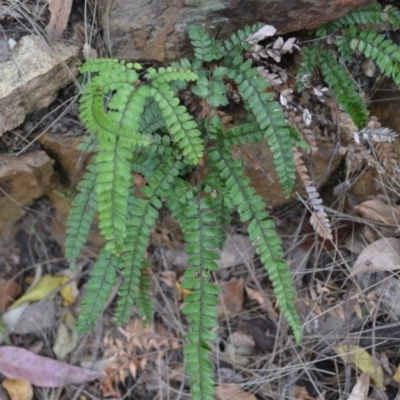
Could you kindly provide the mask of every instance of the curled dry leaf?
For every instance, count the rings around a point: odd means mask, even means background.
[[[256,32],[248,37],[247,40],[250,43],[256,43],[260,41],[265,39],[265,38],[273,36],[276,32],[276,28],[270,25],[265,25]]]
[[[33,389],[31,384],[29,381],[22,379],[14,379],[6,378],[2,384],[7,391],[11,399],[12,400],[33,400]]]
[[[96,371],[85,369],[56,360],[44,357],[33,353],[25,349],[11,346],[2,346],[0,349],[0,373],[9,378],[14,379],[24,379],[37,386],[46,387],[58,387],[70,384],[79,384],[101,378],[102,374]]]
[[[42,300],[44,298],[55,290],[62,285],[67,281],[68,281],[68,277],[58,276],[44,275],[36,285],[27,293],[21,297],[8,308],[12,309],[24,303],[38,301]]]
[[[229,281],[223,281],[219,283],[221,293],[219,297],[219,302],[217,306],[218,314],[219,317],[228,317],[232,315],[237,315],[242,311],[243,307],[244,284],[244,280],[242,278]]]
[[[400,206],[391,206],[378,199],[366,201],[355,207],[355,210],[364,218],[371,221],[385,224],[386,225],[397,225],[400,220]]]
[[[392,238],[383,238],[374,242],[363,249],[353,267],[353,274],[368,273],[382,271],[390,271],[400,269],[400,239]]]

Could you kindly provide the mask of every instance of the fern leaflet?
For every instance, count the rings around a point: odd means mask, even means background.
[[[294,283],[289,268],[286,263],[282,258],[283,254],[280,239],[278,238],[274,229],[274,223],[268,219],[269,215],[265,210],[266,205],[249,185],[249,179],[243,176],[244,172],[240,160],[234,160],[230,152],[225,149],[218,148],[209,154],[210,158],[210,166],[219,169],[221,177],[224,181],[226,187],[229,191],[233,203],[237,208],[242,222],[250,221],[248,228],[249,236],[254,244],[262,262],[266,269],[273,286],[281,311],[289,323],[293,331],[297,343],[301,342],[302,335],[301,322],[294,305],[295,295]]]
[[[121,323],[127,320],[132,306],[138,295],[140,283],[139,282],[143,265],[143,257],[146,250],[151,231],[158,215],[158,211],[162,205],[160,198],[167,196],[172,187],[173,179],[178,176],[182,163],[170,155],[163,158],[162,166],[156,170],[148,180],[147,185],[141,189],[142,193],[148,198],[146,199],[141,198],[131,195],[130,200],[127,227],[127,234],[121,257],[121,273],[123,278],[123,282],[120,289],[120,297],[118,301],[115,316],[117,322]]]
[[[353,50],[362,52],[365,56],[373,59],[379,68],[387,77],[391,77],[399,88],[400,86],[400,49],[392,40],[388,39],[383,34],[379,35],[376,31],[357,31],[349,29],[346,34],[352,39],[350,45]]]
[[[292,146],[291,134],[283,113],[279,104],[272,100],[273,94],[264,92],[268,84],[262,77],[256,77],[258,71],[251,67],[251,62],[247,61],[243,63],[242,57],[236,57],[232,63],[232,68],[228,75],[228,77],[234,80],[238,84],[238,88],[241,95],[256,119],[268,142],[273,157],[277,175],[286,197],[290,195],[295,179],[295,167],[291,150]]]
[[[72,205],[70,213],[67,222],[67,237],[65,245],[65,255],[72,269],[75,267],[76,261],[82,247],[85,243],[90,231],[92,221],[94,217],[97,207],[97,202],[95,190],[96,173],[94,164],[88,166],[88,171],[86,172],[78,186],[79,193],[76,197]]]
[[[172,214],[179,219],[182,219],[182,210],[184,214],[185,223],[184,227],[185,240],[188,244],[185,251],[189,256],[188,263],[189,267],[185,272],[182,287],[191,291],[184,299],[186,305],[182,311],[186,315],[189,325],[189,331],[185,338],[189,344],[185,345],[184,351],[186,366],[186,371],[189,375],[193,400],[213,400],[215,396],[213,367],[208,355],[211,349],[207,342],[216,339],[216,334],[210,331],[218,325],[216,306],[218,302],[219,289],[216,285],[209,283],[211,272],[218,270],[218,265],[215,260],[220,257],[214,250],[216,237],[220,236],[215,217],[211,211],[212,203],[212,198],[199,199],[199,195],[189,199],[183,195],[179,196],[179,189],[168,200]],[[183,209],[179,206],[179,197],[186,199]]]
[[[107,250],[103,249],[100,254],[90,273],[90,278],[86,288],[87,292],[81,304],[80,316],[79,317],[76,324],[76,330],[81,333],[87,332],[94,324],[103,311],[105,304],[108,300],[111,293],[112,289],[116,284],[116,270],[119,266],[119,259]]]
[[[318,61],[321,67],[322,73],[326,82],[331,89],[340,105],[341,105],[346,113],[348,113],[356,125],[360,128],[364,127],[368,121],[368,112],[365,104],[362,100],[358,92],[358,89],[351,78],[347,73],[327,50],[321,49],[318,55]]]

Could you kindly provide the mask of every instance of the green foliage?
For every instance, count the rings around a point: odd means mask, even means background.
[[[103,249],[100,254],[90,273],[90,279],[86,288],[86,294],[81,305],[81,311],[76,326],[77,331],[81,333],[86,333],[94,324],[103,310],[106,302],[107,302],[113,288],[116,284],[116,270],[119,266],[119,259],[106,249]]]
[[[369,57],[374,60],[379,68],[387,77],[391,78],[395,81],[396,85],[400,87],[400,50],[397,44],[396,44],[385,36],[374,31],[365,31],[347,30],[348,35],[351,39],[350,46],[352,50],[362,52],[367,57]]]
[[[75,268],[76,261],[78,257],[82,247],[85,243],[90,230],[91,226],[97,207],[97,202],[95,188],[96,174],[94,165],[90,165],[82,180],[78,186],[79,193],[74,200],[67,222],[67,239],[65,244],[66,250],[65,255],[67,260],[72,268]]]
[[[347,72],[326,49],[320,49],[318,56],[318,61],[323,75],[326,82],[332,91],[336,99],[343,109],[352,119],[359,128],[365,126],[368,121],[368,114],[366,106],[359,94],[358,89],[354,82]]]
[[[202,29],[192,26],[188,31],[195,52],[192,60],[183,59],[169,67],[143,70],[142,65],[115,60],[89,60],[79,69],[87,81],[80,100],[80,116],[90,135],[79,148],[96,153],[81,183],[68,220],[66,257],[73,268],[88,235],[94,215],[98,213],[100,231],[107,242],[91,272],[77,327],[82,334],[91,328],[102,311],[116,282],[116,273],[122,278],[115,314],[116,323],[122,323],[128,319],[135,304],[144,321],[150,321],[152,311],[150,270],[146,252],[150,236],[162,206],[166,206],[182,227],[189,257],[182,287],[190,291],[185,297],[184,314],[188,323],[184,355],[194,400],[214,399],[215,395],[213,366],[209,358],[218,325],[216,308],[219,290],[212,277],[218,269],[218,249],[223,249],[232,211],[237,210],[242,221],[248,223],[248,233],[272,283],[280,310],[292,329],[296,342],[301,343],[301,322],[295,308],[295,286],[289,269],[283,258],[282,247],[264,203],[251,186],[240,159],[233,159],[231,146],[267,141],[272,154],[277,175],[285,195],[289,197],[295,178],[295,167],[291,147],[307,148],[297,131],[287,123],[281,107],[267,90],[268,84],[250,60],[243,58],[252,48],[247,39],[263,25],[259,24],[239,31],[224,42],[215,41]],[[370,27],[400,27],[400,11],[396,8],[373,4],[353,11],[340,20],[331,22],[316,30],[317,40],[311,45],[304,47],[296,84],[300,91],[311,84],[318,68],[339,104],[360,129],[367,124],[368,114],[358,88],[331,47],[324,42],[326,36],[339,34],[334,42],[341,57],[348,61],[356,52],[374,60],[380,70],[400,87],[400,50],[391,40]],[[235,85],[249,116],[245,122],[226,129],[217,113],[229,104],[227,82]],[[201,118],[190,114],[179,97],[181,89],[207,104]],[[191,184],[181,178],[190,170],[199,177],[204,159],[206,163],[205,177]],[[143,176],[144,186],[135,187],[133,177],[134,173]]]
[[[397,44],[383,34],[377,32],[383,29],[396,29],[400,27],[400,10],[391,6],[384,7],[377,2],[354,10],[339,20],[330,22],[318,28],[315,32],[319,39],[312,45],[304,47],[302,53],[302,60],[297,77],[297,86],[299,90],[310,84],[313,73],[317,64],[318,65],[326,82],[332,91],[339,104],[350,117],[358,128],[364,128],[368,120],[368,112],[354,81],[347,71],[336,58],[333,51],[328,50],[329,46],[322,40],[331,35],[339,35],[331,42],[335,43],[342,59],[348,61],[357,53],[361,53],[375,61],[376,65],[384,75],[393,79],[397,86],[400,87],[400,50]]]
[[[90,78],[80,100],[80,115],[91,136],[84,146],[94,152],[93,162],[80,185],[68,223],[67,258],[73,266],[88,233],[94,214],[98,212],[100,230],[105,239],[106,244],[91,272],[78,326],[80,332],[88,331],[100,315],[114,285],[116,272],[122,277],[115,315],[116,323],[122,323],[128,319],[134,304],[146,322],[151,318],[151,281],[146,252],[150,236],[161,208],[165,204],[182,227],[189,257],[182,287],[189,290],[183,310],[188,323],[184,353],[194,400],[215,398],[213,366],[208,356],[212,350],[210,342],[216,339],[218,287],[213,281],[213,273],[218,270],[218,249],[222,249],[226,240],[225,228],[229,227],[231,214],[236,208],[243,222],[249,222],[248,232],[269,275],[281,310],[292,328],[297,343],[301,342],[301,323],[295,309],[295,291],[289,268],[283,260],[282,248],[264,204],[244,175],[243,162],[232,158],[232,145],[267,141],[272,153],[278,177],[286,197],[290,194],[295,179],[292,146],[301,144],[299,137],[287,123],[280,106],[266,90],[268,85],[251,62],[243,60],[243,53],[251,48],[246,39],[261,27],[257,25],[239,32],[223,43],[214,40],[202,29],[191,27],[189,33],[194,49],[195,59],[182,61],[167,68],[141,70],[141,65],[114,60],[88,60],[80,70]],[[216,111],[228,104],[228,80],[236,84],[249,115],[245,122],[226,130]],[[181,89],[191,90],[192,96],[208,103],[210,114],[196,120],[182,104],[178,94]],[[180,177],[191,169],[198,175],[204,159],[208,159],[206,177],[193,185]],[[142,174],[145,185],[135,188],[133,174]]]

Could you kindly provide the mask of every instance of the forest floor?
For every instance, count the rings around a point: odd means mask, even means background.
[[[243,225],[234,214],[226,248],[221,254],[221,269],[214,277],[220,288],[218,342],[214,344],[212,359],[215,366],[218,399],[242,400],[271,399],[320,400],[341,399],[360,400],[373,399],[392,400],[400,398],[400,359],[398,350],[400,329],[399,283],[400,247],[400,191],[396,181],[366,166],[349,173],[344,160],[320,191],[333,226],[334,241],[320,239],[308,221],[311,212],[302,198],[270,210],[283,244],[286,259],[294,275],[297,291],[297,307],[303,323],[304,337],[302,345],[296,345],[287,324],[280,315],[267,274],[257,257]],[[15,228],[15,239],[0,246],[0,399],[5,400],[13,392],[12,400],[47,399],[57,400],[84,399],[184,400],[190,398],[189,387],[184,371],[182,350],[186,319],[181,312],[185,293],[180,284],[186,264],[182,230],[166,210],[162,210],[148,248],[151,270],[154,317],[146,328],[134,310],[128,323],[120,328],[112,320],[117,290],[113,292],[104,313],[91,331],[81,338],[73,329],[97,247],[88,245],[74,273],[69,270],[54,223],[57,218],[52,199],[44,196],[28,207],[28,211]],[[24,150],[26,143],[52,126],[53,130],[79,136],[84,130],[77,117],[77,103],[64,113],[63,106],[74,95],[75,85],[63,89],[51,107],[27,118],[24,140],[7,133],[0,138],[2,153],[16,153]],[[364,91],[377,114],[399,93],[379,80],[366,78],[361,61],[356,60],[348,66],[356,80],[364,83]],[[43,3],[33,13],[36,2],[25,2],[25,6],[36,16],[33,21],[14,17],[5,20],[4,33],[15,40],[35,29],[44,35],[50,16]],[[80,377],[82,384],[63,385],[54,375],[69,364],[82,368],[69,371],[70,378]],[[73,34],[72,21],[92,22],[82,6],[74,5],[68,30]],[[3,364],[24,372],[27,381],[6,379]],[[99,56],[105,56],[99,34],[93,41]],[[17,347],[30,352],[10,355],[10,347]],[[20,307],[9,308],[11,299],[22,299]],[[393,115],[384,120],[388,125],[397,125]],[[74,190],[73,182],[63,182],[63,188]],[[98,371],[98,375],[86,374],[83,369]],[[13,8],[23,16],[26,9]],[[41,147],[37,143],[29,149]]]

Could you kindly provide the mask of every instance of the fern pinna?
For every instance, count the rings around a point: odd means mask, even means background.
[[[115,315],[116,321],[121,324],[128,319],[134,304],[146,321],[151,317],[150,272],[145,252],[161,206],[166,205],[181,226],[187,243],[188,265],[182,286],[190,292],[184,299],[186,306],[182,309],[189,323],[184,352],[193,398],[197,400],[215,398],[213,365],[209,358],[212,349],[210,342],[216,339],[218,287],[213,281],[213,274],[218,268],[218,250],[223,248],[226,237],[224,228],[229,226],[231,212],[237,210],[243,222],[248,222],[248,233],[270,277],[280,309],[292,328],[297,343],[301,342],[301,323],[294,306],[295,289],[289,268],[283,258],[281,244],[261,198],[256,194],[244,172],[241,160],[233,159],[231,145],[267,141],[271,149],[279,180],[286,196],[290,194],[294,180],[295,166],[291,147],[299,144],[298,136],[288,124],[280,107],[266,91],[267,83],[249,61],[244,61],[242,54],[250,48],[246,38],[261,27],[257,25],[239,32],[223,43],[215,41],[203,30],[191,26],[189,33],[196,57],[190,61],[186,59],[168,68],[142,70],[139,64],[113,60],[88,60],[80,70],[90,76],[89,82],[83,90],[80,102],[80,115],[89,132],[96,137],[89,143],[95,154],[81,184],[68,220],[67,258],[73,267],[88,234],[94,214],[98,211],[99,227],[106,243],[91,273],[78,324],[79,331],[85,332],[94,324],[107,301],[118,274],[122,279]],[[226,80],[234,81],[250,116],[243,124],[225,130],[217,109],[228,104]],[[179,90],[188,89],[208,104],[210,113],[196,122],[179,100]],[[199,177],[199,167],[206,162],[207,174],[204,180],[196,179],[196,184],[190,184],[181,177],[190,170]],[[145,182],[143,187],[134,187],[133,174],[141,174]]]
[[[317,38],[313,45],[302,47],[302,60],[297,77],[297,82],[299,91],[309,83],[314,71],[318,65],[326,82],[332,91],[339,104],[352,119],[356,126],[360,129],[365,127],[368,121],[368,115],[365,103],[362,99],[358,88],[346,69],[342,65],[340,58],[347,62],[356,52],[372,59],[383,74],[393,80],[400,89],[400,47],[384,34],[379,34],[378,30],[395,29],[400,28],[400,10],[392,6],[383,7],[380,3],[376,3],[355,9],[341,19],[328,23],[320,27],[315,31]],[[328,49],[323,39],[337,35],[331,42],[335,43],[340,57],[335,57]]]

